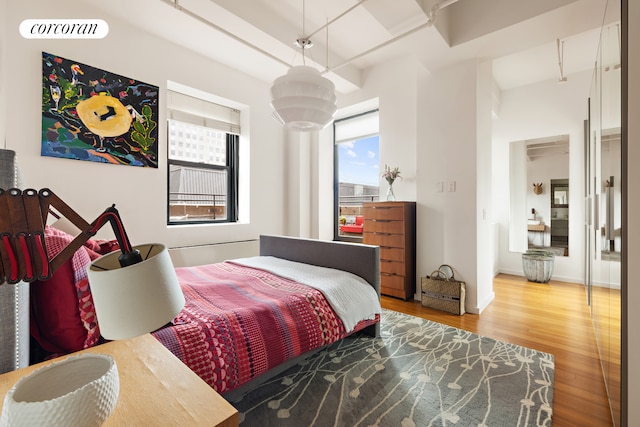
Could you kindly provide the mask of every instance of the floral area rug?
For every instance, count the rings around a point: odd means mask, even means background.
[[[374,338],[358,335],[344,339],[288,370],[243,396],[242,400],[231,403],[239,410],[241,426],[345,426],[411,427],[416,426],[459,426],[490,427],[551,426],[554,371],[554,358],[550,354],[492,339],[434,322],[388,310],[383,310],[380,338]]]

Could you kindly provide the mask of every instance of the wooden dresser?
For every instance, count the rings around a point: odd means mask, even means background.
[[[407,299],[413,298],[415,291],[416,281],[415,244],[416,202],[376,202],[376,203],[363,203],[364,216],[363,243],[380,246],[381,294]]]

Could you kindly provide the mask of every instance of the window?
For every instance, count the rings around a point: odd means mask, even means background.
[[[379,139],[378,110],[334,121],[334,155],[335,221],[334,234],[336,240],[343,240],[360,241],[362,237],[362,206],[364,202],[378,201],[380,173],[379,168]]]
[[[174,91],[168,91],[168,224],[223,222],[236,222],[238,218],[238,179],[240,119],[240,111]]]

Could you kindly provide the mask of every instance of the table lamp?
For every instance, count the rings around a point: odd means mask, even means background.
[[[86,221],[49,189],[23,191],[13,188],[6,191],[0,189],[0,265],[0,283],[30,282],[36,280],[45,281],[107,222],[111,224],[121,252],[113,252],[96,259],[88,268],[89,281],[101,335],[108,340],[129,338],[156,330],[172,320],[184,306],[185,300],[167,249],[164,245],[155,243],[132,247],[115,205],[108,208],[90,224]],[[78,411],[87,412],[85,406],[90,406],[88,418],[82,425],[100,425],[113,410],[119,390],[117,368],[114,361],[97,358],[93,355],[71,357],[45,366],[18,381],[6,397],[0,421],[0,426],[11,425],[80,425],[63,416],[61,422],[56,414],[66,414],[70,417]],[[50,213],[57,218],[64,217],[80,230],[79,234],[52,259],[48,259],[44,236],[44,226]]]

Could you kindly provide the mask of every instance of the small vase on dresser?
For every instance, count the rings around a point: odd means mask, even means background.
[[[392,168],[385,164],[385,169],[384,173],[380,176],[386,179],[388,186],[386,197],[386,201],[395,201],[396,199],[393,189],[393,184],[396,179],[402,179],[401,174],[399,167]]]
[[[396,199],[393,189],[393,182],[392,180],[389,184],[387,191],[386,198],[387,201],[395,201]]]

